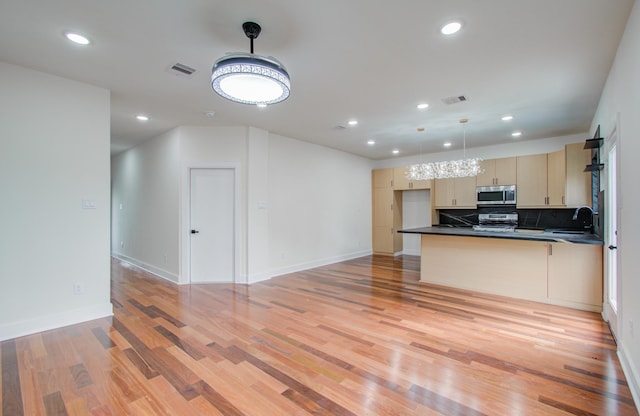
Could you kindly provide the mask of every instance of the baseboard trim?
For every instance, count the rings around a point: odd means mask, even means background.
[[[142,261],[127,256],[120,253],[112,252],[111,256],[115,258],[129,263],[152,274],[168,281],[175,284],[179,284],[179,276],[175,274]]]
[[[111,316],[113,315],[113,308],[111,303],[92,305],[85,307],[58,313],[50,314],[18,322],[2,325],[0,325],[0,341],[16,338],[80,323]]]
[[[366,250],[348,254],[311,261],[312,262],[301,263],[272,270],[269,274],[269,278],[283,275],[297,272],[310,269],[357,258],[370,255],[372,254],[372,250]],[[255,284],[255,281],[250,282]]]
[[[640,410],[640,372],[633,361],[631,356],[628,355],[624,347],[623,343],[619,343],[618,348],[617,355],[621,364],[623,371],[625,375],[637,410]]]

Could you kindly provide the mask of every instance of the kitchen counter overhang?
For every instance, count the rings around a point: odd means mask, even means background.
[[[433,226],[399,230],[398,233],[415,234],[455,236],[489,238],[493,238],[547,242],[583,244],[603,245],[602,239],[596,235],[589,233],[584,233],[576,231],[556,230],[541,230],[517,229],[513,232],[495,231],[483,231],[475,230],[470,227],[458,227]]]

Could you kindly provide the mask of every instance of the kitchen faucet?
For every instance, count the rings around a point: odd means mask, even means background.
[[[591,213],[589,214],[593,214],[593,211],[591,207],[587,206],[583,206],[576,208],[576,209],[573,215],[572,220],[574,220],[574,221],[578,219],[578,215],[581,210],[586,209]]]

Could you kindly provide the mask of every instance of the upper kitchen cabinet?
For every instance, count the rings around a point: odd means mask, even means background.
[[[584,149],[584,143],[569,144],[565,146],[566,154],[566,195],[565,199],[567,207],[573,208],[583,206],[591,206],[591,172],[584,172],[585,166],[591,162],[591,153],[590,149]]]
[[[566,151],[564,150],[559,151],[547,154],[547,205],[550,207],[562,207],[566,206]]]
[[[477,179],[477,186],[510,185],[516,184],[517,170],[517,157],[510,157],[506,158],[483,160],[481,164],[482,173],[478,174]]]
[[[562,150],[552,153],[517,157],[517,204],[519,208],[572,208],[590,204],[591,183],[588,173],[583,172],[585,163],[589,157],[589,152],[582,149],[582,143],[568,145]]]
[[[436,179],[434,182],[435,198],[434,206],[439,209],[441,208],[476,209],[476,177],[464,177],[458,178]]]
[[[414,181],[407,179],[406,174],[409,168],[405,167],[399,167],[393,169],[394,173],[393,182],[393,186],[394,190],[405,190],[428,189],[432,189],[433,185],[433,180]]]
[[[393,188],[394,173],[394,169],[378,169],[372,171],[372,188]]]
[[[517,206],[520,208],[532,208],[549,207],[552,205],[549,190],[549,154],[536,154],[538,155],[521,156],[517,158]],[[564,182],[564,177],[558,179],[557,174],[561,170],[558,166],[558,161],[562,159],[559,154],[551,154],[551,189],[554,195],[553,203],[556,203],[555,198],[557,198],[559,190],[558,181]],[[563,191],[557,204],[561,204],[564,193]]]

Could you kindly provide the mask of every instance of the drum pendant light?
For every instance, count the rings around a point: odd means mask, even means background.
[[[250,40],[250,53],[231,53],[216,61],[212,69],[211,83],[213,90],[221,96],[232,101],[245,104],[262,105],[267,105],[281,102],[288,98],[290,93],[290,80],[289,75],[284,66],[274,58],[254,54],[253,42],[261,32],[261,27],[255,22],[245,22],[242,26],[245,34]]]

